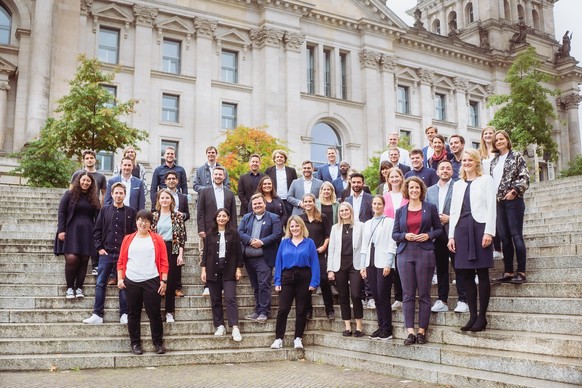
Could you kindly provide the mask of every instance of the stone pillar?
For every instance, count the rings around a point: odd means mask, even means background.
[[[38,135],[48,116],[49,112],[50,79],[51,73],[52,44],[53,30],[54,0],[44,0],[34,2],[34,19],[31,38],[32,44],[30,62],[30,75],[29,94],[26,129],[26,141],[27,141]]]
[[[424,144],[425,141],[424,136],[424,129],[432,124],[434,116],[434,98],[432,88],[432,84],[434,77],[434,71],[420,68],[416,72],[420,79],[419,97],[420,105],[418,114],[422,117],[420,140],[419,144]]]
[[[5,74],[1,74],[0,87],[0,153],[5,152],[4,143],[6,132],[6,113],[7,94],[10,89],[10,87],[7,79],[2,79],[5,78]]]
[[[358,160],[352,160],[352,166],[363,166],[367,165],[367,158],[379,149],[377,145],[382,135],[382,124],[380,114],[381,110],[380,108],[381,100],[377,97],[381,95],[381,85],[379,77],[379,62],[381,58],[381,54],[377,52],[367,49],[360,50],[360,65],[362,77],[363,100],[366,101],[364,112],[364,130],[362,133],[362,143],[363,147]],[[378,134],[374,137],[372,134]]]
[[[572,93],[567,95],[558,97],[557,104],[560,111],[566,114],[568,132],[569,156],[563,162],[563,167],[567,167],[568,163],[573,160],[582,153],[580,133],[580,124],[578,110],[579,105],[582,100],[582,96],[576,93]]]
[[[283,43],[285,51],[285,74],[286,76],[284,88],[285,92],[285,113],[281,115],[281,119],[277,128],[272,127],[268,130],[279,138],[286,140],[293,150],[301,150],[301,137],[305,132],[301,126],[302,116],[295,113],[301,111],[301,90],[304,84],[303,73],[295,70],[303,68],[304,64],[302,54],[302,48],[304,48],[305,34],[294,32],[285,32],[283,39]]]
[[[441,31],[440,35],[447,36],[449,31],[448,27],[446,10],[444,6],[443,5],[438,13],[438,17],[440,21],[440,27]]]
[[[463,3],[462,1],[458,1],[455,6],[455,11],[457,15],[457,20],[456,18],[457,24],[457,30],[460,30],[465,28],[465,21]]]
[[[469,102],[467,99],[467,92],[469,83],[467,79],[459,77],[452,78],[455,85],[455,104],[454,104],[457,108],[457,133],[463,136],[468,141],[468,133],[467,129],[468,123],[468,106]]]
[[[395,73],[397,66],[397,62],[398,58],[391,56],[382,55],[380,61],[380,67],[382,78],[382,101],[384,116],[383,136],[382,139],[387,140],[388,133],[399,132],[396,121],[396,110],[397,100],[396,102],[397,87],[395,81]],[[381,150],[385,147],[387,143],[381,143]]]
[[[524,21],[528,27],[533,27],[532,10],[532,5],[530,1],[528,0],[524,0],[524,4],[525,14]]]

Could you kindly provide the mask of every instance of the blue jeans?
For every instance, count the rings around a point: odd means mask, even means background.
[[[262,257],[255,258],[245,258],[245,267],[252,287],[254,292],[255,302],[255,312],[260,315],[262,314],[269,316],[271,308],[271,300],[272,286],[271,282],[272,274],[272,268],[268,266],[264,258]]]
[[[100,255],[99,259],[97,280],[95,290],[95,300],[93,313],[103,318],[107,282],[113,267],[116,267],[119,255],[117,252],[113,254],[105,255]],[[123,288],[119,293],[120,316],[123,314],[127,314],[126,294]]]
[[[523,198],[517,198],[514,200],[506,200],[497,202],[497,227],[501,240],[504,259],[505,273],[514,273],[514,268],[513,259],[515,254],[517,261],[517,272],[525,273],[526,267],[526,249],[523,234],[523,229],[525,206]]]

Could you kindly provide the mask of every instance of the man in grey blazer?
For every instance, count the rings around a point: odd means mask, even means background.
[[[306,193],[311,193],[318,197],[319,197],[319,192],[323,181],[313,177],[313,163],[310,161],[304,161],[302,164],[302,172],[303,176],[293,181],[289,189],[287,200],[293,207],[292,215],[299,215],[304,213],[302,199]]]
[[[121,162],[121,174],[113,177],[107,183],[104,205],[109,206],[113,205],[113,201],[111,193],[111,188],[114,183],[120,182],[124,184],[126,188],[126,193],[124,203],[127,206],[131,206],[137,211],[141,210],[145,208],[145,190],[143,181],[137,178],[132,175],[133,165],[133,161],[128,158],[123,158]]]
[[[448,241],[449,221],[450,210],[454,181],[452,180],[453,172],[453,168],[452,163],[448,160],[443,160],[438,164],[437,171],[440,180],[434,185],[428,188],[426,197],[427,201],[437,206],[441,223],[444,231],[439,238],[434,241],[438,289],[438,299],[430,310],[433,312],[445,312],[449,311],[448,305],[449,283],[449,257],[454,268],[455,253],[450,252],[447,246]],[[466,294],[462,276],[455,270],[456,284],[458,296],[458,303],[454,310],[456,312],[463,313],[468,312],[468,306],[466,303]]]
[[[213,176],[212,172],[216,166],[222,166],[216,161],[218,153],[217,149],[213,145],[206,148],[207,163],[205,163],[196,170],[196,176],[194,180],[193,187],[194,191],[198,193],[204,189],[212,186],[213,180]],[[226,175],[223,183],[224,187],[230,189],[230,182],[227,170],[224,171]]]

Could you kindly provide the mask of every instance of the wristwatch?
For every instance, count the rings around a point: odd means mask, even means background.
[[[167,284],[167,280],[161,279],[161,282],[165,283],[166,284]]]

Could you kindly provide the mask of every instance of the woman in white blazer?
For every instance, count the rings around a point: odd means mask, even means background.
[[[339,216],[338,221],[331,229],[327,262],[327,270],[329,282],[335,280],[337,286],[342,319],[345,325],[343,336],[352,336],[351,321],[350,296],[353,307],[356,324],[355,337],[362,337],[363,304],[360,296],[362,279],[360,273],[361,265],[360,254],[363,228],[364,224],[354,219],[353,207],[348,202],[342,202],[338,209]]]
[[[383,195],[374,195],[372,202],[372,210],[375,216],[365,223],[363,232],[361,254],[362,277],[367,279],[375,301],[378,323],[378,329],[370,335],[371,339],[387,340],[392,338],[392,324],[390,294],[394,273],[395,264],[396,244],[392,237],[394,220],[384,215],[385,202]]]
[[[467,150],[463,153],[460,180],[455,183],[451,201],[449,239],[448,246],[451,251],[456,253],[455,260],[455,269],[459,270],[464,278],[470,315],[469,321],[460,329],[464,331],[484,331],[487,325],[486,314],[489,302],[490,294],[489,268],[493,267],[493,250],[492,241],[496,228],[496,203],[494,182],[492,177],[488,175],[483,175],[480,155],[477,150]],[[475,282],[475,272],[479,281],[479,311],[477,311],[477,286]]]

